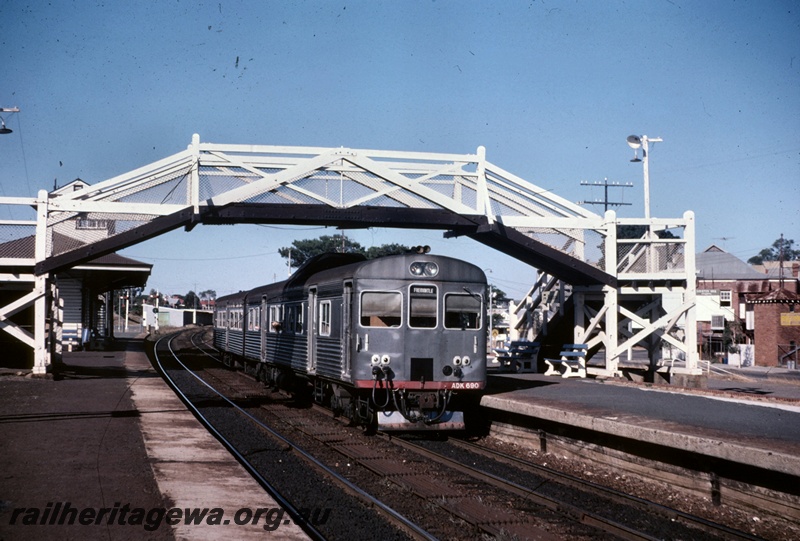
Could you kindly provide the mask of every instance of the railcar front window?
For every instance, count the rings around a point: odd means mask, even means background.
[[[415,328],[435,328],[437,325],[437,290],[436,286],[430,285],[412,285],[410,289],[409,304],[409,326]]]
[[[360,321],[362,326],[367,327],[399,327],[401,323],[402,301],[402,295],[398,292],[365,292],[361,294],[360,307]]]
[[[481,324],[481,313],[482,303],[480,298],[473,295],[463,294],[451,294],[445,296],[445,311],[444,324],[446,328],[453,329],[478,329]]]

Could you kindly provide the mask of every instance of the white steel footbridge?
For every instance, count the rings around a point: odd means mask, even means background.
[[[530,338],[547,331],[547,319],[568,313],[569,340],[604,352],[604,362],[589,371],[606,376],[620,376],[619,359],[634,346],[646,346],[653,364],[661,357],[661,348],[667,345],[681,358],[670,370],[699,375],[695,323],[695,262],[694,217],[691,211],[676,219],[619,219],[612,210],[598,216],[487,161],[483,146],[473,154],[446,154],[339,148],[293,147],[202,143],[196,134],[185,151],[113,178],[69,192],[51,193],[41,190],[36,198],[0,197],[0,206],[13,205],[36,210],[31,220],[0,220],[0,283],[15,284],[18,295],[5,296],[0,310],[0,328],[34,350],[34,373],[44,373],[59,353],[59,292],[52,277],[72,267],[181,227],[189,230],[197,224],[269,223],[333,225],[342,228],[384,227],[441,229],[448,236],[467,236],[531,265],[531,291],[517,308],[516,334]],[[14,322],[14,314],[33,309],[33,330]],[[619,238],[620,226],[636,226],[637,238]]]

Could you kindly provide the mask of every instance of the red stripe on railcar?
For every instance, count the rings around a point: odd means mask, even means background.
[[[393,380],[389,389],[428,390],[450,389],[455,390],[480,390],[485,388],[485,382],[476,381],[456,382],[439,382],[435,381],[422,383],[418,381],[401,381]],[[374,384],[374,380],[356,380],[354,383],[356,387],[373,389]],[[381,390],[387,388],[384,380],[378,382],[377,389]]]

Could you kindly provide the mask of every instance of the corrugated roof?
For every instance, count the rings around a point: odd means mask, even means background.
[[[764,280],[769,278],[766,274],[758,272],[745,262],[715,246],[711,246],[706,250],[697,254],[696,259],[697,275],[699,279],[708,280]]]

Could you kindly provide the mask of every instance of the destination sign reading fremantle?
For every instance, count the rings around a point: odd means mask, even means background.
[[[433,286],[411,286],[411,294],[433,295],[437,294],[436,293],[436,288]]]

